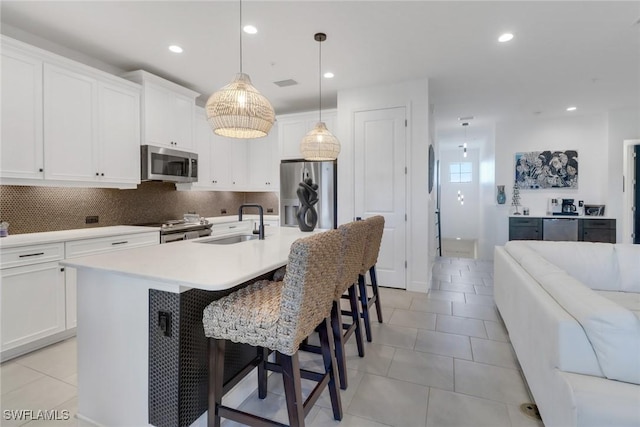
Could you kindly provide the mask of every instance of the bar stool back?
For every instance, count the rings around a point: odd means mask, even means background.
[[[369,231],[364,253],[364,258],[358,280],[359,284],[362,314],[364,320],[365,330],[367,341],[371,342],[372,338],[369,309],[374,304],[379,324],[383,322],[382,312],[375,267],[379,253],[384,227],[384,216],[378,215],[366,219],[363,222],[368,225]],[[368,271],[372,287],[372,296],[368,298],[365,278]]]
[[[210,338],[209,397],[208,426],[220,426],[220,418],[226,418],[249,425],[260,426],[282,424],[222,405],[225,339],[258,347],[259,387],[261,399],[266,396],[266,378],[265,369],[282,372],[290,426],[304,426],[304,418],[320,395],[325,386],[329,387],[334,416],[337,421],[343,417],[335,370],[336,364],[328,319],[330,315],[335,291],[343,235],[337,230],[332,230],[296,240],[291,246],[286,274],[282,282],[260,281],[211,303],[203,312],[203,323],[206,336]],[[300,344],[318,325],[325,370],[324,374],[300,370],[297,352]],[[318,384],[303,403],[300,378],[315,380]],[[265,348],[275,351],[277,363],[267,362]]]

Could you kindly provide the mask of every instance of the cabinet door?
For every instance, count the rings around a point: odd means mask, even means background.
[[[140,183],[140,96],[137,91],[114,85],[100,83],[99,88],[99,169],[101,181],[121,183]]]
[[[77,270],[74,268],[65,268],[65,311],[66,317],[65,319],[66,329],[76,328],[77,324]]]
[[[170,137],[170,127],[172,123],[171,114],[171,104],[173,101],[173,94],[167,90],[147,82],[144,88],[144,144],[163,146],[173,148]]]
[[[231,147],[234,142],[226,138],[216,135],[210,130],[212,135],[211,140],[210,163],[210,183],[213,188],[218,189],[231,189],[231,184],[232,152]]]
[[[212,165],[211,159],[212,143],[212,131],[206,120],[206,118],[203,111],[198,111],[195,118],[194,133],[195,145],[198,155],[198,178],[197,187],[210,187],[212,183],[211,173]]]
[[[302,157],[300,151],[300,143],[302,139],[312,128],[309,128],[307,120],[303,120],[299,121],[287,121],[278,124],[278,133],[280,141],[280,149],[281,159],[299,159]]]
[[[57,262],[47,262],[28,266],[3,269],[1,273],[2,280],[1,287],[1,310],[2,350],[8,350],[38,340],[65,330],[65,293],[64,272]]]
[[[3,45],[1,56],[1,85],[2,89],[1,106],[1,132],[0,175],[5,178],[19,178],[42,179],[44,166],[43,155],[42,75],[43,62]]]
[[[44,138],[45,178],[59,180],[89,181],[96,180],[100,173],[97,164],[97,81],[93,78],[45,63],[44,68]]]
[[[245,191],[248,185],[247,142],[248,141],[240,139],[229,139],[231,158],[230,156],[231,164],[231,169],[230,173],[231,179],[231,189],[234,191]]]
[[[249,189],[253,190],[268,191],[279,191],[278,185],[279,179],[279,159],[277,134],[273,130],[270,134],[262,138],[253,139],[248,141],[247,152],[249,172]]]
[[[193,150],[193,125],[194,103],[193,99],[179,95],[173,95],[171,102],[172,112],[170,117],[172,122],[170,140],[174,144],[170,144],[175,148],[185,150]]]

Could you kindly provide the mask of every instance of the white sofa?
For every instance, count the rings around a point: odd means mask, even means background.
[[[494,267],[494,288],[495,302],[504,321],[519,362],[546,427],[587,427],[640,426],[640,245],[633,245],[575,242],[511,241],[504,246],[495,248]]]

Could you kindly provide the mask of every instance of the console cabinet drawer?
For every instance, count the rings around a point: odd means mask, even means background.
[[[509,240],[542,240],[542,219],[533,217],[525,218],[517,218],[511,217],[509,220]]]
[[[61,260],[64,258],[64,243],[55,243],[53,244],[33,245],[2,249],[0,253],[0,268],[6,268],[30,265],[40,263]]]

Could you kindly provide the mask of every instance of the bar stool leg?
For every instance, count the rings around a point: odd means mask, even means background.
[[[280,360],[282,371],[285,394],[290,427],[304,427],[304,401],[302,397],[301,386],[301,380],[298,356],[297,352],[291,356],[280,354]]]
[[[363,275],[359,275],[358,281],[359,287],[360,298],[362,313],[362,317],[364,320],[364,324],[365,328],[366,338],[368,342],[372,342],[372,337],[370,321],[368,299],[365,278]]]
[[[336,361],[333,346],[333,341],[329,335],[331,330],[328,319],[324,319],[318,330],[320,339],[323,358],[325,368],[325,372],[329,373],[329,378],[328,387],[330,394],[334,418],[336,420],[342,420],[343,414],[338,386],[337,387],[336,370]]]
[[[359,310],[358,308],[357,291],[355,284],[348,288],[348,290],[352,319],[352,323],[356,325],[355,331],[357,348],[359,357],[364,357],[365,353]]]
[[[258,347],[257,349],[260,362],[258,365],[258,398],[262,399],[266,398],[267,394],[267,380],[268,382],[267,370],[264,364],[267,362],[268,352],[266,348],[262,347]]]
[[[346,366],[346,358],[344,348],[344,342],[342,317],[339,306],[338,307],[339,301],[334,300],[331,312],[331,324],[333,333],[335,352],[340,380],[340,388],[344,390],[347,389],[348,384]]]
[[[378,321],[379,323],[383,323],[381,304],[379,295],[375,265],[369,269],[372,285],[372,289],[374,296],[373,295]]]
[[[224,371],[224,360],[226,341],[221,339],[220,340],[211,338],[209,341],[209,381],[208,404],[208,427],[220,427],[221,418],[218,414],[218,409],[221,404],[223,391]]]

